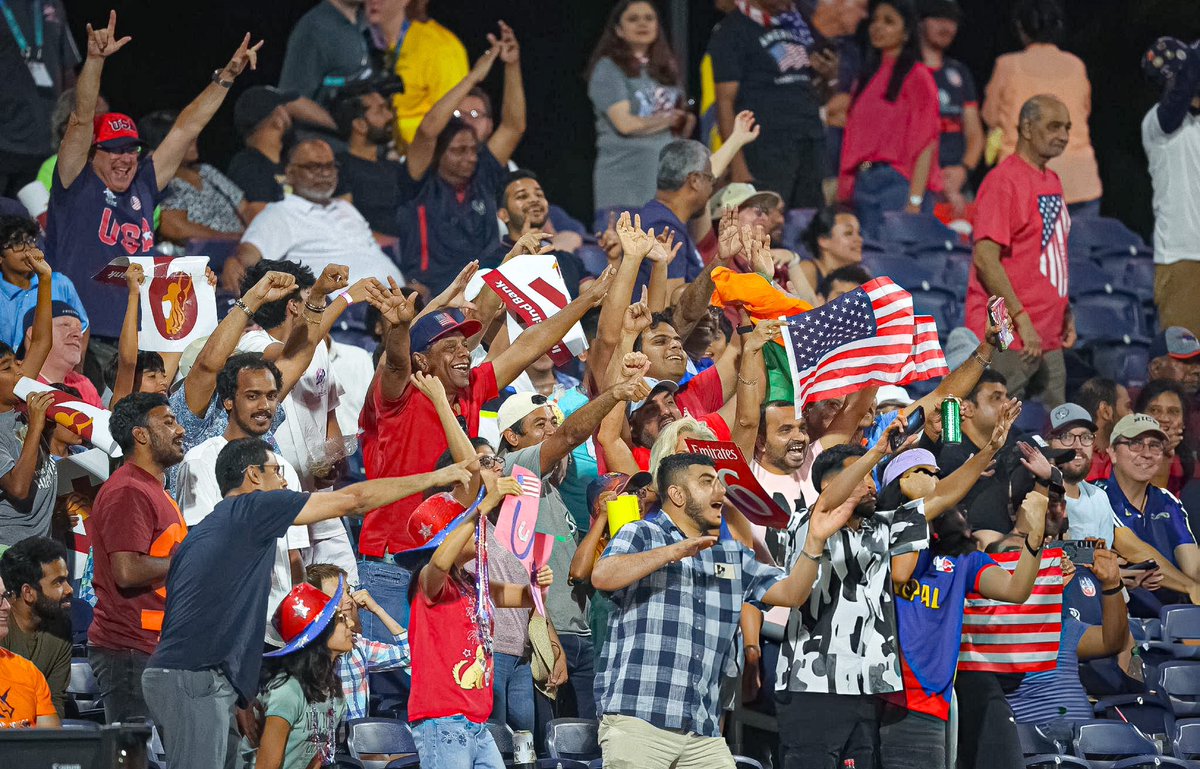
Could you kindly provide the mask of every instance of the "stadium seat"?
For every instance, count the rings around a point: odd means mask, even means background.
[[[1158,668],[1157,687],[1165,696],[1176,716],[1189,718],[1200,716],[1200,662],[1192,661],[1173,661],[1165,663]]]
[[[864,254],[863,263],[874,277],[886,276],[898,285],[910,291],[916,288],[926,288],[939,285],[939,281],[936,275],[924,267],[909,255],[892,252],[885,254]]]
[[[100,731],[102,724],[95,721],[67,718],[61,719],[61,728],[66,729],[93,730]]]
[[[781,241],[783,246],[804,256],[812,256],[803,242],[802,236],[816,213],[816,209],[806,208],[791,209],[786,212]]]
[[[908,251],[921,250],[931,247],[941,247],[950,249],[960,242],[959,235],[931,214],[913,214],[905,212],[885,212],[881,238],[885,242],[902,246]]]
[[[1176,718],[1169,702],[1162,696],[1157,693],[1148,692],[1143,694],[1119,695],[1100,699],[1094,706],[1094,712],[1097,717],[1115,721],[1124,721],[1138,728],[1145,735],[1168,735],[1173,732]]]
[[[1195,760],[1200,759],[1200,718],[1186,719],[1178,721],[1172,734],[1172,751],[1175,757],[1184,760]]]
[[[1127,386],[1144,384],[1147,376],[1147,368],[1149,360],[1149,344],[1144,340],[1132,340],[1128,341],[1104,341],[1091,344],[1087,348],[1091,355],[1092,365],[1098,375],[1106,377]]]
[[[347,747],[354,758],[362,762],[364,769],[383,769],[420,766],[416,748],[409,725],[405,722],[393,719],[368,717],[348,720]],[[400,758],[389,760],[365,759],[364,755],[404,755]]]
[[[1167,642],[1177,643],[1187,640],[1200,640],[1200,607],[1189,604],[1170,604],[1162,607],[1159,618],[1161,638]]]
[[[1069,293],[1072,298],[1089,293],[1103,293],[1110,294],[1118,290],[1124,290],[1123,282],[1120,278],[1110,273],[1093,260],[1080,260],[1069,264]]]
[[[76,658],[71,661],[71,672],[66,691],[69,698],[67,705],[68,715],[84,720],[104,722],[104,714],[99,687],[89,661],[85,658]]]
[[[1074,754],[1085,759],[1098,769],[1114,769],[1115,764],[1122,759],[1158,755],[1158,748],[1155,742],[1146,736],[1133,725],[1117,721],[1101,720],[1079,722],[1075,727],[1074,746]]]
[[[1069,769],[1092,769],[1092,764],[1086,760],[1069,755],[1051,754],[1043,754],[1026,757],[1025,769],[1055,769],[1059,767],[1065,767]]]
[[[513,730],[506,724],[489,720],[486,725],[494,740],[500,753],[506,764],[511,763],[514,751]]]
[[[955,293],[944,288],[930,287],[915,287],[909,289],[913,302],[915,314],[928,315],[933,317],[940,332],[944,334],[961,325],[963,311],[961,302]]]
[[[552,719],[546,726],[546,753],[550,767],[557,759],[568,759],[585,763],[601,758],[601,752],[598,742],[598,722],[594,720],[572,718]]]
[[[1161,635],[1162,629],[1160,620],[1151,618],[1143,619],[1130,617],[1129,620],[1130,631],[1135,641],[1148,641],[1161,640]]]
[[[764,769],[763,765],[757,760],[744,756],[738,755],[734,755],[735,769]]]
[[[1037,725],[1025,723],[1017,723],[1016,726],[1023,753],[1026,757],[1042,754],[1061,754],[1066,753],[1066,746],[1048,736]]]
[[[1076,217],[1072,222],[1069,243],[1072,249],[1076,246],[1081,247],[1092,253],[1115,253],[1124,252],[1132,254],[1149,249],[1143,239],[1119,220],[1107,217]]]
[[[1149,342],[1148,335],[1145,330],[1140,300],[1132,294],[1121,291],[1110,293],[1088,293],[1076,297],[1073,307],[1078,337],[1083,342],[1122,341],[1128,343],[1135,340]]]

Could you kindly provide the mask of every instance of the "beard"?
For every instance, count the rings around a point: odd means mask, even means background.
[[[385,125],[383,126],[369,126],[366,135],[366,139],[371,143],[377,145],[384,145],[390,142],[393,137],[391,126]]]
[[[875,497],[874,498],[864,499],[858,503],[852,512],[852,516],[856,518],[863,519],[869,518],[875,514],[877,505]]]
[[[1077,484],[1085,480],[1090,470],[1090,464],[1084,464],[1077,470],[1071,465],[1064,466],[1060,468],[1065,482],[1071,484]]]
[[[37,601],[33,607],[33,611],[44,623],[51,624],[62,623],[68,616],[67,610],[62,607],[60,603],[52,600],[43,594],[39,594]]]
[[[684,506],[684,513],[696,526],[702,535],[707,534],[714,529],[704,516],[704,507],[689,495]]]
[[[184,454],[182,446],[176,444],[173,437],[167,438],[151,433],[150,447],[153,460],[164,468],[175,465],[182,461]]]

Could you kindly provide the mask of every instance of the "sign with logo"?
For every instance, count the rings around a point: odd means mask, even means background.
[[[787,511],[778,505],[770,494],[765,491],[754,475],[739,449],[733,442],[689,440],[685,442],[689,451],[707,456],[714,460],[719,478],[725,485],[727,502],[735,507],[753,524],[782,529],[787,527],[790,517]]]
[[[571,301],[555,257],[551,255],[527,254],[515,257],[496,269],[480,273],[468,286],[467,295],[471,296],[485,285],[491,288],[502,300],[509,312],[509,339],[514,339],[521,329],[541,322],[554,315]],[[560,343],[551,348],[548,354],[557,366],[566,365],[587,348],[587,342],[580,323],[575,323]]]
[[[540,503],[542,482],[537,474],[519,465],[514,465],[512,475],[522,488],[522,495],[505,497],[495,525],[495,538],[507,549],[511,551],[526,568],[532,579],[540,569],[548,563],[553,542],[550,537],[536,532],[536,525]],[[545,615],[542,592],[534,586],[532,592],[535,607],[540,614]]]
[[[112,437],[109,428],[110,411],[82,402],[72,395],[32,379],[22,377],[14,388],[14,394],[25,401],[31,393],[48,392],[53,395],[53,402],[47,411],[47,418],[57,424],[61,425],[112,457],[121,456],[121,450]]]
[[[167,257],[163,256],[132,256],[115,258],[95,278],[98,282],[120,286],[125,286],[125,274],[129,264],[136,263],[142,265],[146,278],[141,287],[141,306],[138,349],[160,352],[183,352],[194,340],[210,335],[217,325],[215,290],[208,282],[206,275],[208,256]]]

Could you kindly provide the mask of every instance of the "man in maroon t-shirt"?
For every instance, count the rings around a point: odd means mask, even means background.
[[[166,604],[165,582],[173,554],[188,532],[179,508],[164,490],[166,468],[182,461],[184,430],[178,423],[164,396],[154,393],[133,393],[116,404],[110,422],[111,433],[126,457],[124,464],[102,485],[85,526],[92,544],[94,563],[94,588],[98,599],[88,635],[88,656],[98,682],[108,723],[150,716],[142,694],[141,674],[158,643]]]
[[[365,471],[368,478],[391,477],[432,471],[448,445],[433,403],[409,382],[414,369],[439,379],[470,437],[478,437],[481,407],[560,340],[585,313],[604,299],[616,270],[610,267],[574,300],[556,314],[526,330],[492,361],[470,369],[472,341],[483,330],[479,320],[465,320],[457,310],[434,310],[414,320],[416,294],[405,297],[393,281],[391,290],[371,289],[371,302],[378,307],[389,328],[384,340],[385,353],[367,395],[360,421]],[[411,513],[422,499],[415,495],[366,514],[359,540],[360,581],[391,616],[407,626],[408,611],[407,590],[411,571],[397,566],[390,556],[403,548]],[[394,636],[370,615],[363,617],[363,634],[374,640],[389,642]],[[495,295],[480,298],[491,303]]]
[[[1041,401],[1050,409],[1065,402],[1065,368],[1062,348],[1073,346],[1076,334],[1068,299],[1068,268],[1067,245],[1070,222],[1059,176],[1045,164],[1066,149],[1071,123],[1066,106],[1054,96],[1041,95],[1029,99],[1020,109],[1017,151],[988,174],[980,188],[976,203],[974,263],[970,275],[965,313],[969,328],[981,339],[986,331],[986,305],[989,295],[1004,298],[1018,337],[1010,349],[996,354],[991,365],[1006,377],[1010,395],[1023,399],[1036,377],[1042,387]]]

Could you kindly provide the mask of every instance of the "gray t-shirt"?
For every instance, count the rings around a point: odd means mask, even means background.
[[[604,58],[597,63],[588,84],[588,94],[594,107],[597,137],[597,155],[594,177],[595,209],[615,206],[638,207],[655,196],[659,152],[675,137],[668,128],[650,135],[624,136],[616,130],[606,112],[615,104],[628,100],[632,115],[644,118],[676,108],[680,95],[679,89],[661,84],[649,76],[644,69],[635,77],[628,77],[611,58]]]
[[[57,495],[58,480],[56,463],[51,460],[44,449],[39,449],[39,462],[30,496],[24,500],[15,500],[0,490],[0,545],[11,546],[26,538],[34,536],[47,536],[50,532],[52,514]],[[28,428],[26,421],[15,410],[0,413],[0,478],[13,470],[21,453]]]
[[[570,565],[577,548],[576,532],[569,512],[557,487],[549,482],[549,476],[543,476],[542,495],[535,530],[554,538],[554,543],[549,563],[555,578],[547,592],[547,612],[557,632],[578,635],[591,635],[587,620],[586,597],[581,594],[577,599],[568,580]],[[541,443],[536,446],[509,452],[504,455],[506,473],[510,473],[515,464],[536,473],[541,469]]]

